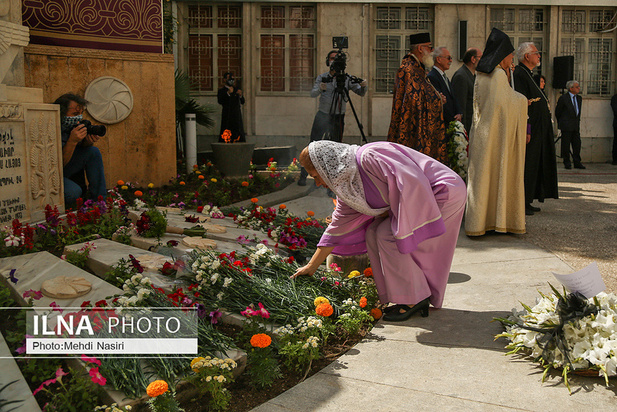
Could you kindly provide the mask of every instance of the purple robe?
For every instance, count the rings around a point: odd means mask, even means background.
[[[433,306],[441,307],[462,218],[466,197],[466,187],[461,178],[452,170],[430,157],[399,144],[387,142],[377,142],[362,146],[357,152],[356,159],[368,206],[376,209],[390,206],[389,217],[374,217],[359,213],[339,199],[330,223],[317,246],[334,247],[333,254],[350,255],[368,252],[381,303],[415,304],[430,296]]]

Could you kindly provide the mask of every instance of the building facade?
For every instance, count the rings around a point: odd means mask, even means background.
[[[220,110],[215,98],[224,72],[232,71],[241,84],[246,100],[243,111],[247,139],[261,146],[294,145],[301,149],[307,142],[318,101],[308,95],[317,75],[326,71],[325,59],[332,46],[332,36],[348,36],[349,43],[346,73],[368,80],[369,90],[365,97],[350,95],[368,141],[385,140],[389,126],[395,73],[408,49],[408,34],[430,31],[434,46],[447,46],[455,60],[449,72],[451,77],[461,64],[461,49],[474,46],[482,49],[492,27],[497,27],[510,35],[515,46],[524,41],[534,41],[542,55],[541,73],[547,78],[548,97],[553,106],[563,90],[551,88],[554,72],[553,57],[574,56],[574,79],[581,81],[583,101],[582,125],[583,161],[599,162],[609,160],[612,141],[610,97],[617,92],[617,9],[614,0],[570,1],[541,0],[536,2],[526,0],[477,2],[465,0],[454,3],[445,1],[409,2],[375,0],[366,2],[332,1],[327,2],[255,1],[177,1],[173,6],[178,25],[176,56],[178,68],[188,73],[195,86],[195,96],[200,102],[212,105],[219,110],[215,117],[218,123]],[[344,141],[360,144],[360,130],[348,105]],[[215,141],[219,124],[212,129],[198,129],[203,141]],[[461,22],[466,22],[466,33],[460,34]]]

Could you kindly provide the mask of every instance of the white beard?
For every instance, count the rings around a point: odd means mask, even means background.
[[[424,54],[421,60],[421,62],[428,68],[432,68],[430,67],[434,66],[434,60],[431,54],[429,52],[428,54]]]

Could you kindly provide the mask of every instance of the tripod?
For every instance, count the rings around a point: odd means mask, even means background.
[[[354,106],[349,94],[349,90],[346,86],[347,80],[355,81],[360,80],[355,77],[343,73],[335,76],[336,84],[329,112],[331,121],[331,140],[341,142],[344,128],[344,116],[341,112],[342,104],[344,102],[348,102],[352,110],[355,120],[360,131],[363,143],[368,143],[363,130],[363,126],[358,117]]]

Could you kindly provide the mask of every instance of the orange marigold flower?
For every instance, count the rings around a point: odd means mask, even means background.
[[[248,187],[249,185],[248,181],[244,181],[240,184],[244,187]]]
[[[148,396],[152,397],[156,397],[163,394],[168,391],[168,385],[166,381],[162,380],[155,380],[149,384],[147,388],[147,392]]]
[[[193,169],[197,169],[200,167],[196,164],[194,164],[193,167]]]
[[[137,197],[142,197],[143,195],[144,194],[140,191],[138,190],[134,192],[134,195]]]
[[[309,217],[312,217],[316,214],[312,211],[308,211],[307,214]]]
[[[359,302],[359,306],[362,308],[366,307],[367,303],[367,299],[366,297],[362,297]]]
[[[372,277],[373,275],[373,273],[372,268],[368,267],[370,268],[366,268],[363,272],[365,277]]]
[[[251,337],[250,342],[253,347],[261,348],[265,348],[269,346],[270,345],[272,341],[270,336],[266,334],[262,333],[258,333],[260,334],[256,334]]]
[[[285,204],[281,204],[280,206],[279,204],[279,209],[284,210],[282,209],[286,209],[286,205]]]
[[[322,296],[320,296],[316,298],[315,297],[314,304],[316,307],[323,303],[329,304],[329,300],[326,298]]]
[[[382,311],[378,308],[374,308],[370,311],[370,315],[376,320],[380,319],[382,315]]]
[[[202,180],[206,178],[202,175],[198,175],[198,179]]]
[[[258,198],[251,198],[251,202],[253,203],[257,203],[258,202]]]
[[[321,303],[323,304],[319,304],[316,308],[316,313],[321,316],[328,317],[332,315],[333,313],[333,308],[330,304],[326,303]]]
[[[184,181],[180,181],[179,184],[184,186],[185,184],[185,182]]]
[[[118,180],[117,183],[118,186],[121,186],[125,184],[126,183],[122,180]]]

